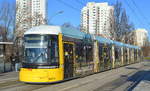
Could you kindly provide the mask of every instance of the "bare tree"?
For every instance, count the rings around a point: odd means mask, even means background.
[[[113,13],[114,10],[115,9],[111,10],[110,9],[109,18],[109,25],[108,30],[110,34],[110,39],[115,40],[116,38],[115,26],[114,15],[114,11]]]
[[[132,30],[134,30],[134,25],[133,24],[129,22],[129,19],[126,13],[126,11],[123,7],[122,9],[122,3],[118,1],[117,1],[115,5],[114,6],[114,23],[113,21],[114,25],[115,39],[115,40],[120,41],[125,43],[129,43],[130,39],[129,35],[130,35]]]
[[[2,41],[7,42],[5,41],[9,41],[13,38],[11,38],[12,36],[12,32],[14,27],[15,15],[15,8],[14,4],[11,4],[5,1],[1,3],[1,5],[0,9],[1,7],[0,12],[0,28],[1,26],[0,30],[0,34],[2,35],[0,35],[2,39]]]
[[[16,5],[16,21],[14,22],[15,26],[15,34],[14,41],[15,43],[14,48],[16,49],[14,49],[16,53],[15,56],[16,54],[18,58],[19,57],[18,59],[20,60],[22,58],[23,54],[24,53],[19,51],[22,51],[23,47],[23,38],[24,32],[33,27],[36,26],[43,24],[46,24],[46,21],[41,14],[34,12],[36,13],[32,13],[31,10],[31,6],[25,7],[19,6],[21,5],[20,2],[17,2]]]
[[[4,42],[13,41],[13,33],[15,18],[15,5],[12,3],[6,2],[8,1],[4,1],[1,3],[0,12],[0,40]],[[13,52],[12,50],[12,46],[5,46],[4,44],[3,48],[2,52],[3,50],[4,60],[4,72],[5,70],[5,63],[10,61],[10,57],[11,57]]]
[[[118,0],[114,6],[114,30],[116,34],[115,39],[115,40],[119,40],[119,38],[118,38],[120,34],[121,31],[120,26],[120,22],[121,18],[120,20],[122,7],[121,1],[120,3]]]
[[[75,27],[72,23],[68,22],[66,22],[61,25],[63,27],[75,29],[80,30],[80,25],[76,26]]]
[[[130,43],[132,36],[132,32],[130,31],[134,30],[134,25],[131,23],[129,23],[129,20],[126,13],[126,10],[124,9],[121,16],[120,27],[121,25],[120,30],[121,28],[120,37],[120,38],[122,42],[132,44]]]
[[[150,56],[150,52],[149,49],[150,51],[150,46],[143,46],[142,49],[144,57],[149,57]]]
[[[15,8],[16,14],[15,12],[16,16],[16,21],[14,22],[15,26],[15,34],[16,38],[14,39],[17,39],[19,37],[23,37],[23,33],[28,29],[31,28],[32,24],[33,17],[32,19],[31,15],[30,10],[28,10],[27,6],[26,8],[22,8],[17,2],[16,4],[16,10]]]
[[[66,22],[61,25],[64,27],[74,27],[70,22]]]
[[[23,7],[18,3],[16,3],[15,14],[16,17],[15,18],[14,27],[15,25],[14,30],[15,30],[14,33],[14,50],[13,48],[14,52],[14,56],[16,56],[17,61],[21,61],[23,58],[23,38],[24,32],[30,28],[31,28],[32,24],[33,17],[32,19],[31,14],[31,13],[28,7],[21,8]]]

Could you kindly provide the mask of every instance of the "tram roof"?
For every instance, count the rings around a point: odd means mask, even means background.
[[[63,27],[57,26],[53,26],[43,25],[39,25],[41,26],[34,27],[25,32],[24,35],[31,34],[42,34],[40,35],[45,34],[58,35],[60,33],[61,33],[66,36],[76,38],[82,39],[85,34],[86,33],[80,32],[80,31],[76,29]]]
[[[85,36],[87,34],[76,29],[72,28],[61,27],[62,31],[62,34],[66,36],[75,38],[79,39],[83,39]]]
[[[0,42],[0,45],[12,45],[14,43],[12,42]]]
[[[101,43],[113,44],[113,41],[109,39],[107,39],[103,37],[99,36],[95,36],[95,39],[99,41]]]
[[[24,35],[33,34],[50,34],[59,35],[57,34],[61,33],[61,28],[58,26],[51,26],[45,25],[41,25],[39,26],[33,27],[25,32]]]
[[[93,38],[101,43],[113,44],[118,46],[123,47],[133,48],[140,49],[140,47],[127,44],[125,44],[121,42],[111,40],[100,36],[95,36],[94,38],[94,35],[87,34],[78,30],[74,28],[67,28],[69,27],[65,28],[67,27],[54,26],[44,25],[39,25],[41,26],[34,27],[25,32],[24,35],[31,34],[42,34],[40,35],[44,34],[59,35],[57,34],[61,33],[66,36],[69,37],[80,39],[84,39],[85,37],[88,38]]]

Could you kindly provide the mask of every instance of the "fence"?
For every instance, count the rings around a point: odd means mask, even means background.
[[[0,73],[12,71],[12,67],[11,63],[7,63],[9,62],[5,63],[4,62],[3,57],[0,57]]]

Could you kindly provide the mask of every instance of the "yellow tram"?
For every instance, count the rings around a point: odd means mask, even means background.
[[[42,25],[40,26],[34,27],[24,33],[24,59],[22,62],[22,67],[20,71],[19,76],[20,81],[27,83],[49,83],[58,82],[63,80],[81,76],[81,75],[85,75],[94,73],[107,70],[118,67],[141,61],[140,60],[141,54],[140,48],[139,47],[121,43],[119,42],[106,39],[99,36],[90,35],[71,28],[66,28],[58,26],[54,26]]]

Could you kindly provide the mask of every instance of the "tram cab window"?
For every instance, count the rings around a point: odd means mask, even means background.
[[[49,57],[48,55],[48,61],[51,65],[55,66],[59,66],[59,61],[58,48],[58,37],[56,36],[50,36],[50,39],[48,43],[48,53]]]
[[[58,66],[59,61],[58,60],[58,37],[54,35],[41,35],[33,34],[31,35],[25,35],[25,52],[24,50],[25,54],[25,63],[38,64],[46,64],[52,66]]]

